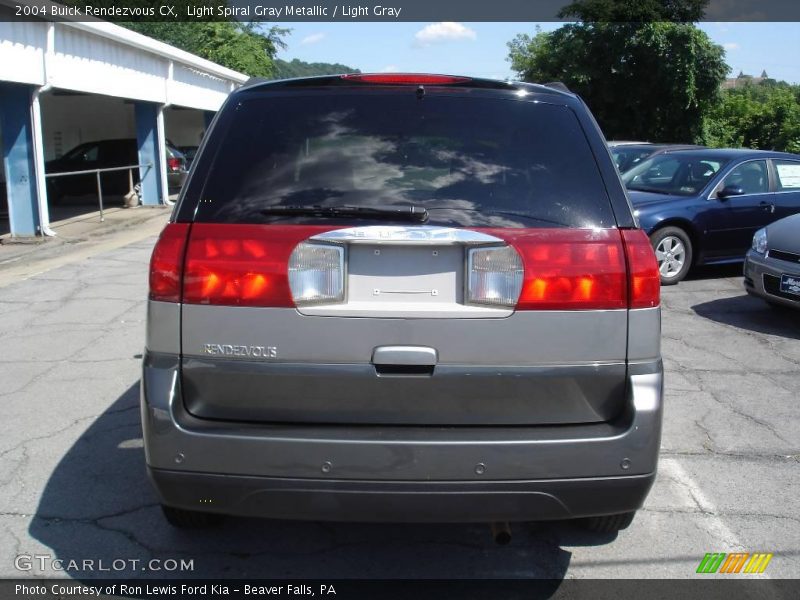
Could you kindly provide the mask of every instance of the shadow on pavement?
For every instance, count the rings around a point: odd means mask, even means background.
[[[789,308],[773,307],[762,300],[748,295],[723,298],[695,305],[691,307],[699,316],[721,323],[750,331],[793,339],[800,339],[800,312]]]
[[[430,525],[296,522],[230,518],[221,526],[210,530],[184,531],[171,528],[162,517],[158,502],[145,473],[136,382],[93,423],[62,458],[49,479],[29,528],[30,535],[51,549],[71,577],[87,580],[100,577],[307,578],[401,578],[463,578],[554,579],[553,592],[565,575],[572,555],[559,545],[600,545],[612,541],[616,535],[589,534],[568,523],[512,524],[513,539],[507,547],[493,544],[487,524],[436,524]],[[193,559],[194,569],[188,572],[147,571],[148,561],[154,559]],[[84,560],[94,560],[94,570],[84,568]],[[100,560],[105,570],[97,571]]]
[[[685,279],[688,280],[702,280],[723,278],[732,277],[742,277],[743,262],[730,264],[702,266],[694,267]]]

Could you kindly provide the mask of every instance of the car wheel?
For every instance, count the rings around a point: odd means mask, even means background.
[[[584,528],[590,531],[598,533],[615,533],[630,526],[635,516],[635,511],[624,513],[611,515],[607,515],[583,519],[581,523]]]
[[[688,235],[684,230],[677,227],[665,227],[654,232],[650,237],[651,243],[656,255],[662,285],[668,285],[675,284],[684,279],[692,265],[693,251],[691,241]]]
[[[163,505],[161,507],[164,515],[169,524],[177,528],[186,529],[198,529],[210,527],[218,524],[223,520],[223,516],[218,514],[187,510]]]

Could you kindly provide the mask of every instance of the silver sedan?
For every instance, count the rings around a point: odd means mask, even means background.
[[[751,249],[748,251],[744,265],[744,286],[748,293],[762,298],[772,305],[786,306],[800,308],[800,213],[777,221],[757,231],[754,236]]]

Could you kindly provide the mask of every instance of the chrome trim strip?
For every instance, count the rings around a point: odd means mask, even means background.
[[[374,244],[436,244],[443,245],[503,243],[502,239],[473,230],[424,225],[422,226],[365,226],[342,229],[321,233],[308,239],[332,242],[365,243]]]

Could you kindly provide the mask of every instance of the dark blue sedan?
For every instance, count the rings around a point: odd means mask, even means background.
[[[800,212],[800,156],[786,153],[740,149],[668,151],[648,159],[621,176],[642,227],[649,235],[658,260],[662,284],[672,284],[682,280],[693,266],[739,262],[743,261],[755,232],[776,220]]]

